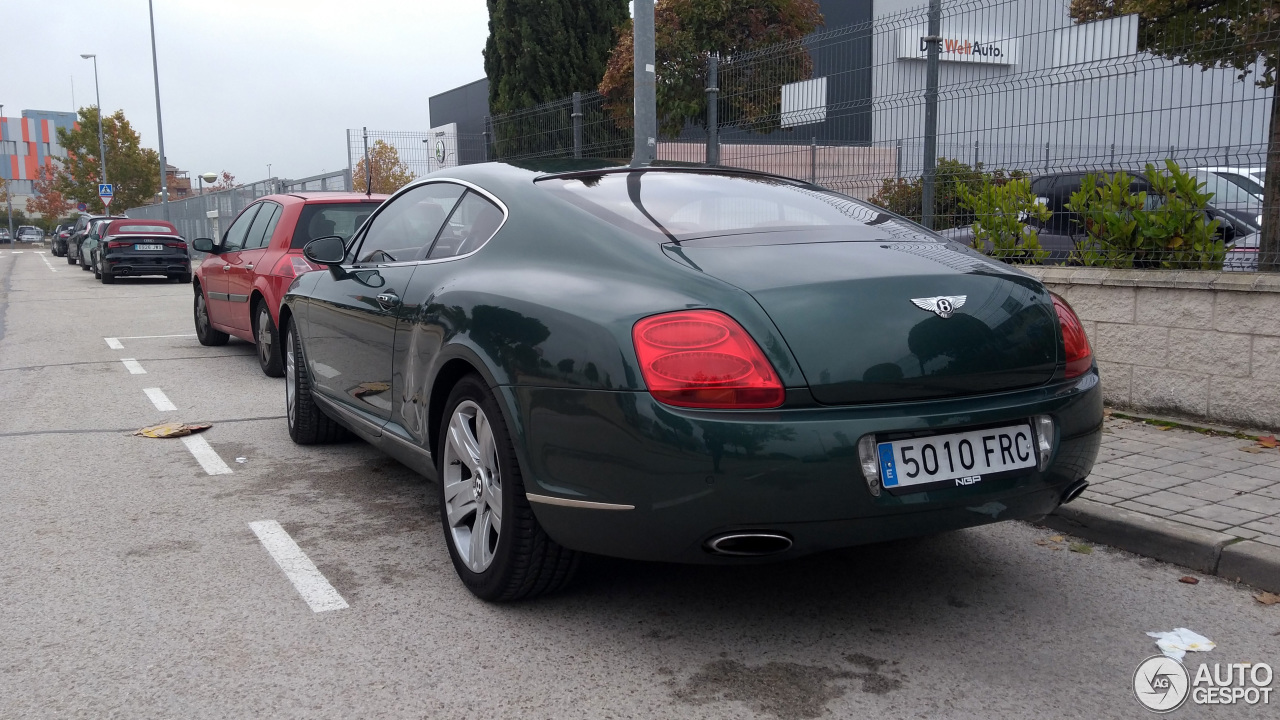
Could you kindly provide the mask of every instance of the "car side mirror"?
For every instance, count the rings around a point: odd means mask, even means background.
[[[191,244],[192,249],[199,252],[206,253],[213,253],[217,250],[213,239],[207,238],[195,238]]]
[[[346,257],[346,251],[345,240],[339,236],[327,236],[313,239],[304,246],[303,251],[304,257],[309,261],[328,266],[342,265]]]

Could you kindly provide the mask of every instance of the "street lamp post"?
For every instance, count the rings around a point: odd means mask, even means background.
[[[81,54],[82,59],[92,59],[94,65],[95,87],[95,94],[97,105],[99,146],[100,153],[101,175],[100,183],[107,183],[106,159],[105,154],[105,147],[102,122],[102,108],[100,100],[100,94],[96,58],[96,54]],[[108,208],[104,204],[104,211]]]
[[[155,37],[154,15],[152,7],[152,1],[148,0],[153,61],[153,73],[156,102],[158,139],[160,162],[160,176],[163,213],[165,220],[170,220],[169,207],[169,200],[167,188],[167,162],[164,148],[158,75],[158,64]]]

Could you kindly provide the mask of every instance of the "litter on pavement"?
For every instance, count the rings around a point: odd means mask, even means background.
[[[139,436],[153,438],[171,438],[180,437],[204,431],[210,428],[212,424],[204,423],[168,423],[143,428],[132,434]]]
[[[1177,628],[1171,632],[1146,632],[1148,636],[1156,638],[1156,643],[1164,655],[1180,661],[1188,651],[1201,652],[1206,652],[1216,648],[1216,643],[1191,630],[1184,628]]]

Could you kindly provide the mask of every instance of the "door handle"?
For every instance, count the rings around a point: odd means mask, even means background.
[[[397,306],[401,303],[400,297],[393,292],[386,292],[376,296],[376,301],[385,309]]]
[[[247,270],[253,270],[254,268],[254,264],[249,264],[245,266]]]
[[[222,269],[225,273],[229,271],[231,266],[229,264],[225,264]]]

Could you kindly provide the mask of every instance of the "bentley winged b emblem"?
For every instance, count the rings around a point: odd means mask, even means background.
[[[921,309],[935,313],[940,317],[944,319],[951,317],[956,309],[960,308],[965,304],[967,296],[961,295],[959,296],[941,296],[911,299],[912,303]]]

